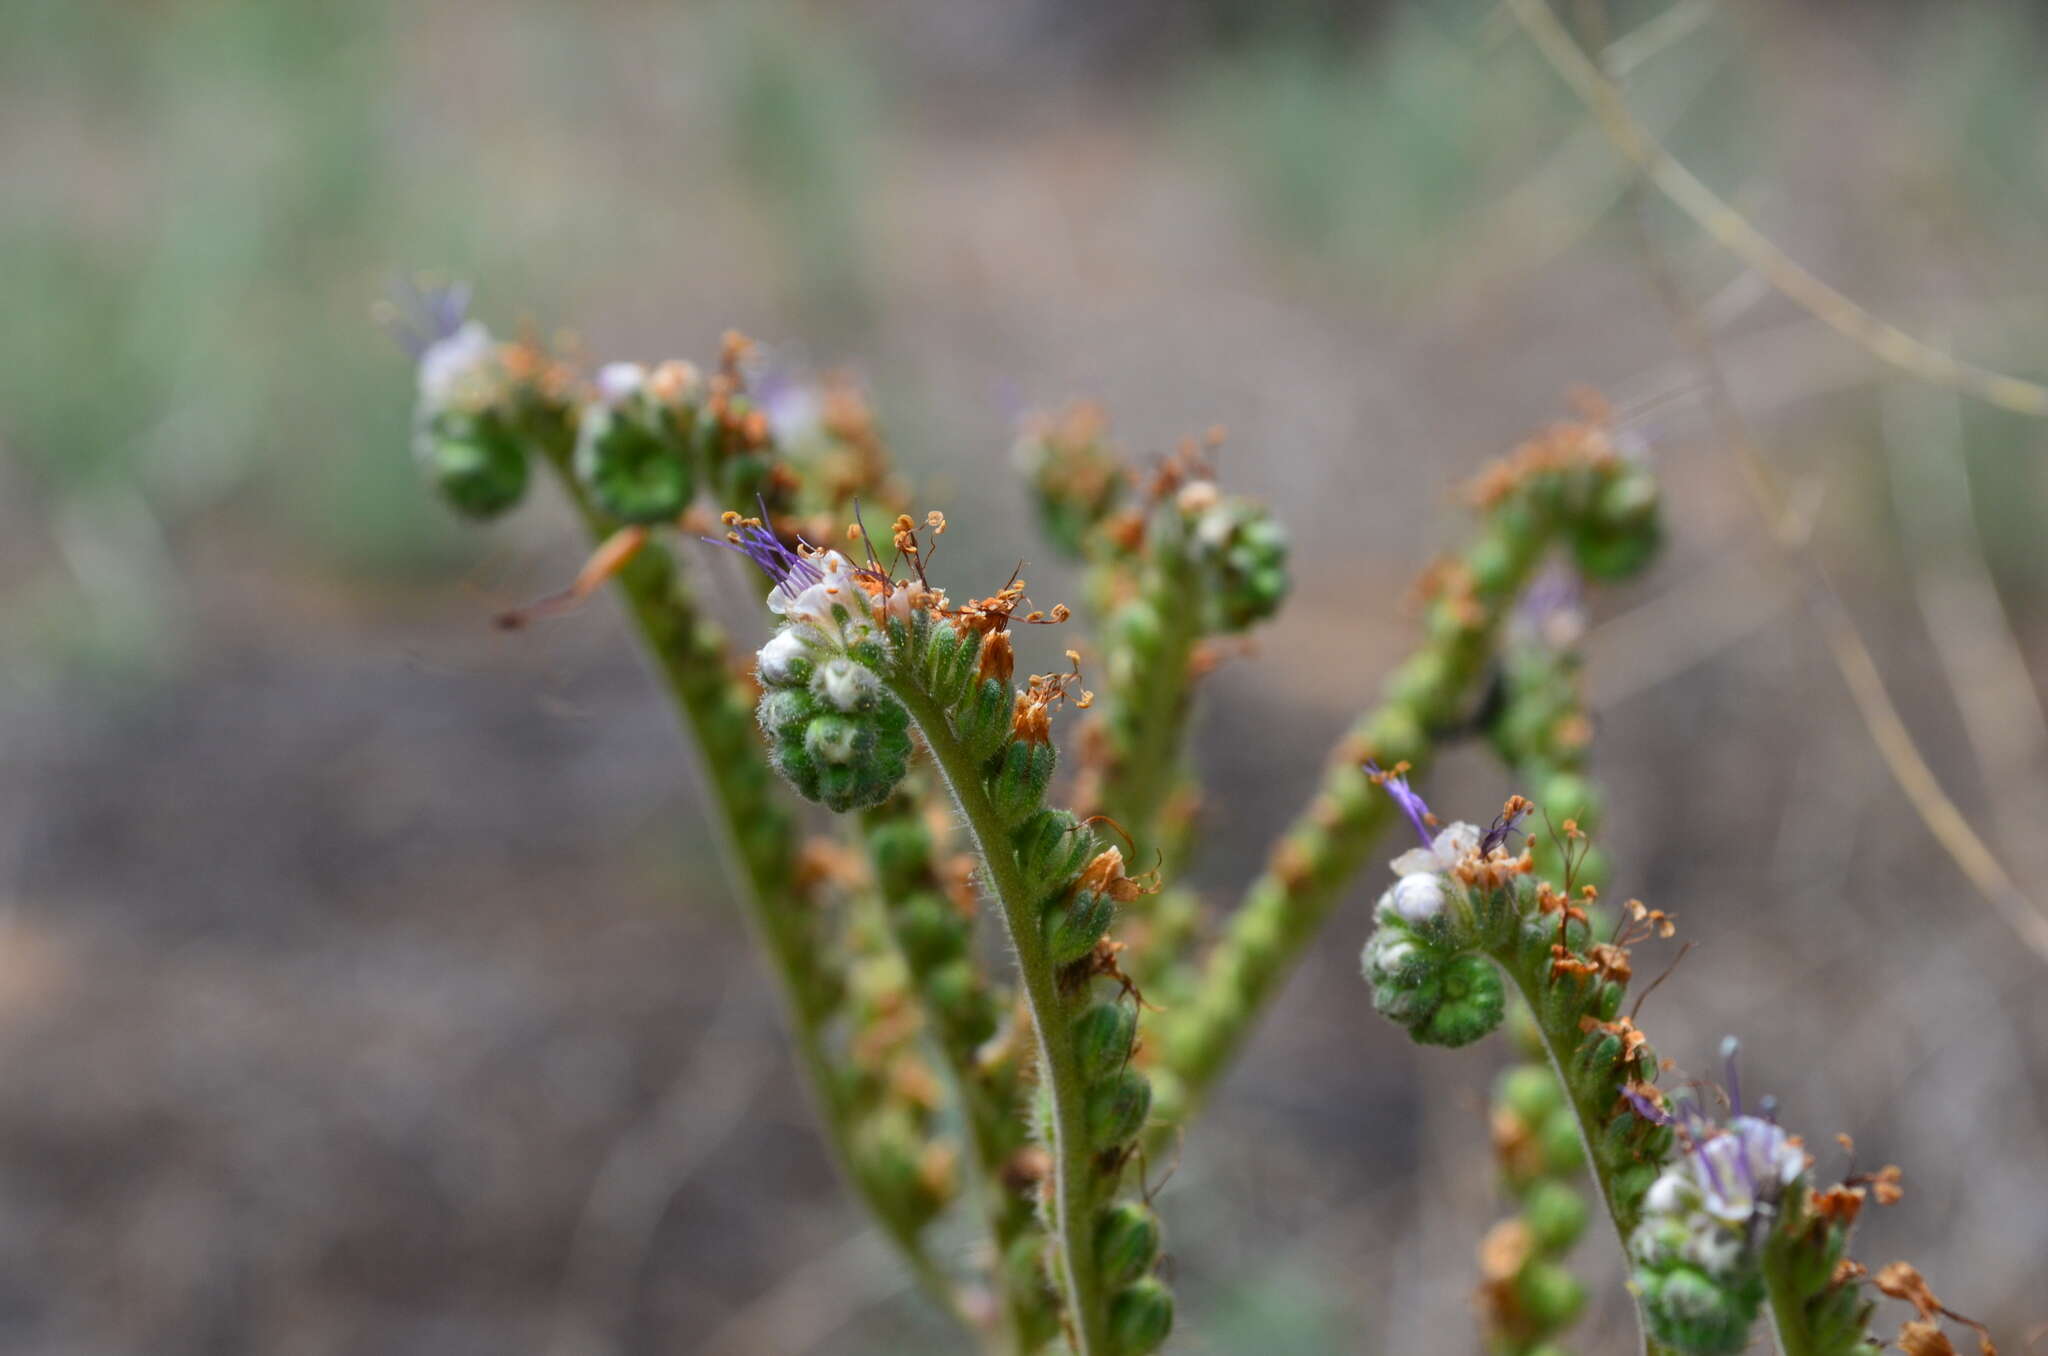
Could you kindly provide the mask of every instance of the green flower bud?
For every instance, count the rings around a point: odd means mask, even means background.
[[[1230,496],[1201,511],[1193,529],[1197,558],[1209,566],[1213,576],[1206,597],[1215,614],[1215,625],[1223,631],[1242,631],[1277,612],[1289,589],[1287,535],[1262,504]]]
[[[1039,808],[1056,763],[1056,754],[1051,744],[1019,739],[1011,741],[1001,755],[1001,762],[989,781],[988,791],[998,813],[1006,823],[1015,823]]]
[[[802,687],[765,687],[756,715],[772,742],[772,757],[778,769],[802,795],[841,813],[885,800],[907,773],[911,747],[908,712],[887,693],[870,671],[848,659],[833,658],[815,667]],[[772,666],[775,677],[793,677],[809,667],[795,660]],[[792,627],[763,649],[762,670],[771,670],[770,653],[783,643],[781,637],[796,634]]]
[[[1533,1260],[1524,1265],[1516,1280],[1516,1292],[1523,1310],[1539,1329],[1549,1331],[1569,1325],[1582,1308],[1586,1298],[1583,1286],[1569,1270],[1556,1264],[1539,1260]]]
[[[1476,1041],[1499,1026],[1505,1011],[1505,988],[1498,970],[1487,958],[1474,952],[1456,956],[1445,968],[1440,979],[1442,1001],[1424,1024],[1410,1030],[1419,1042],[1454,1048]]]
[[[1588,1220],[1589,1208],[1584,1196],[1572,1187],[1560,1181],[1544,1179],[1536,1183],[1521,1200],[1522,1214],[1537,1245],[1546,1252],[1559,1253],[1569,1248],[1579,1237]]]
[[[1147,1356],[1162,1345],[1172,1329],[1174,1306],[1170,1291],[1156,1278],[1146,1277],[1119,1291],[1111,1298],[1108,1318],[1110,1346],[1114,1356]]]
[[[1444,657],[1434,649],[1424,649],[1415,653],[1391,674],[1386,683],[1386,696],[1391,701],[1407,708],[1420,720],[1429,721],[1446,700],[1452,687],[1450,666]],[[1394,756],[1388,749],[1375,749],[1382,760]]]
[[[1145,1077],[1135,1069],[1126,1069],[1090,1087],[1086,1096],[1085,1116],[1090,1145],[1099,1150],[1107,1150],[1127,1142],[1142,1129],[1150,1106],[1150,1086]]]
[[[1544,1164],[1549,1174],[1563,1176],[1577,1171],[1584,1160],[1584,1145],[1575,1115],[1569,1108],[1561,1105],[1539,1124],[1538,1133]]]
[[[521,501],[529,480],[529,462],[524,448],[493,411],[445,410],[430,418],[415,439],[416,452],[440,496],[456,511],[471,518],[486,519],[501,515]]]
[[[1495,1085],[1495,1100],[1510,1110],[1523,1125],[1533,1128],[1543,1125],[1552,1114],[1564,1106],[1564,1096],[1547,1064],[1542,1066],[1522,1065],[1505,1071]]]
[[[1150,1269],[1159,1252],[1160,1230],[1157,1215],[1142,1203],[1126,1200],[1113,1205],[1098,1217],[1096,1235],[1096,1259],[1105,1283],[1112,1288],[1137,1280]]]
[[[679,516],[694,494],[695,476],[685,445],[671,425],[669,411],[636,389],[617,401],[599,400],[583,408],[572,466],[575,474],[600,509],[623,522],[643,524],[670,521]]]
[[[1119,1001],[1093,1004],[1074,1021],[1073,1034],[1083,1079],[1092,1083],[1122,1067],[1130,1055],[1137,1025],[1137,1014],[1132,1006]]]
[[[1573,538],[1573,553],[1580,568],[1589,576],[1604,579],[1622,579],[1640,570],[1655,552],[1662,538],[1656,483],[1646,470],[1628,469],[1615,476],[1598,490],[1584,524]]]
[[[925,977],[924,986],[931,1005],[949,1025],[959,1043],[971,1047],[993,1035],[995,1024],[994,1015],[985,1004],[975,1001],[981,989],[979,974],[972,958],[962,957],[939,964]]]
[[[1374,1008],[1384,1016],[1411,1029],[1429,1018],[1441,1001],[1441,963],[1432,948],[1404,927],[1387,923],[1376,930],[1365,949],[1361,960],[1365,978],[1372,988]]]
[[[1515,543],[1506,535],[1499,532],[1489,532],[1478,538],[1466,552],[1464,562],[1471,573],[1475,589],[1482,596],[1498,598],[1516,584],[1520,576],[1520,557]]]
[[[1017,442],[1013,455],[1016,466],[1030,482],[1044,533],[1066,557],[1082,556],[1088,533],[1114,509],[1126,487],[1126,478],[1102,440],[1103,428],[1100,414],[1087,406],[1078,406],[1043,427],[1033,429]]]
[[[921,1168],[922,1143],[914,1128],[903,1115],[886,1113],[869,1117],[856,1129],[853,1150],[853,1167],[883,1210],[894,1220],[914,1227],[929,1219],[942,1203],[933,1196]]]
[[[922,974],[961,955],[968,941],[966,922],[946,899],[928,890],[911,895],[899,905],[895,913],[894,928],[898,942],[913,970]]]
[[[1719,1282],[1695,1267],[1681,1263],[1666,1269],[1638,1267],[1633,1274],[1653,1336],[1687,1356],[1734,1356],[1748,1348],[1750,1331],[1762,1301],[1762,1282],[1752,1273]]]
[[[1110,897],[1090,890],[1079,889],[1051,908],[1045,918],[1046,944],[1054,966],[1067,966],[1088,956],[1113,921],[1115,906]]]

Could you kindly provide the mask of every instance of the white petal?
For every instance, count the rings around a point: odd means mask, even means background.
[[[1419,872],[1404,875],[1393,888],[1393,908],[1410,923],[1421,923],[1438,916],[1443,910],[1447,896],[1444,878],[1433,872]]]
[[[1466,856],[1477,851],[1483,836],[1481,830],[1472,824],[1460,821],[1452,824],[1438,834],[1432,846],[1432,850],[1445,869],[1455,865]]]
[[[1418,847],[1407,850],[1394,858],[1391,864],[1395,873],[1403,877],[1420,872],[1433,872],[1443,869],[1436,853],[1431,849]]]
[[[824,699],[843,713],[856,710],[866,698],[878,688],[880,682],[870,670],[849,660],[840,659],[830,662],[820,673],[820,685]]]
[[[777,632],[757,654],[757,673],[762,683],[772,685],[786,683],[793,677],[792,668],[795,662],[806,657],[807,648],[797,628],[787,627]]]
[[[596,376],[596,385],[602,399],[609,404],[617,405],[639,392],[647,381],[647,369],[637,362],[612,362],[601,367]]]
[[[486,366],[494,353],[494,343],[487,328],[479,321],[471,320],[462,325],[456,332],[430,345],[421,355],[418,365],[418,383],[421,402],[431,410],[446,409],[460,393],[460,388]]]

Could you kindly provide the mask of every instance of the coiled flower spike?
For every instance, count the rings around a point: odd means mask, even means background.
[[[1454,1047],[1471,1043],[1497,1027],[1505,1010],[1505,987],[1497,968],[1486,957],[1472,950],[1471,905],[1464,897],[1465,887],[1453,873],[1470,858],[1486,856],[1505,841],[1505,830],[1497,836],[1462,821],[1436,831],[1437,819],[1406,781],[1404,764],[1387,773],[1368,763],[1371,774],[1410,820],[1422,845],[1399,854],[1391,864],[1399,879],[1380,898],[1375,915],[1379,925],[1363,952],[1362,963],[1378,1011],[1405,1027],[1418,1042]]]
[[[501,406],[505,383],[494,338],[481,322],[465,318],[470,294],[462,284],[427,289],[405,280],[392,310],[391,331],[416,364],[418,390],[414,438],[415,454],[444,500],[458,512],[477,519],[494,517],[510,509],[523,497],[529,480],[528,456]]]
[[[908,710],[886,690],[872,667],[881,657],[884,634],[877,615],[899,589],[874,572],[854,567],[841,552],[788,547],[761,519],[745,519],[728,512],[726,545],[751,559],[773,582],[766,604],[784,623],[757,654],[756,674],[763,690],[756,712],[778,769],[802,795],[841,813],[885,800],[907,773],[911,747]]]
[[[1691,1098],[1678,1102],[1676,1113],[1666,1112],[1635,1092],[1625,1094],[1639,1116],[1677,1128],[1683,1151],[1657,1178],[1644,1198],[1642,1219],[1630,1241],[1635,1280],[1655,1336],[1689,1356],[1721,1356],[1743,1350],[1765,1294],[1758,1256],[1788,1190],[1806,1172],[1808,1160],[1799,1142],[1769,1117],[1744,1114],[1734,1059],[1738,1046],[1731,1036],[1723,1046],[1731,1114],[1725,1125],[1714,1124]]]

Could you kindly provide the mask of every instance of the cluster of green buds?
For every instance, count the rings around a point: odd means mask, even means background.
[[[1131,478],[1121,460],[1106,442],[1107,422],[1099,406],[1081,402],[1053,417],[1034,420],[1025,430],[1013,449],[1013,460],[1031,490],[1042,529],[1051,545],[1069,557],[1093,556],[1110,543],[1098,539],[1098,531],[1130,494]]]
[[[1186,523],[1190,556],[1202,581],[1197,595],[1210,611],[1210,629],[1220,633],[1239,633],[1277,614],[1289,590],[1288,536],[1268,507],[1247,497],[1223,493],[1211,481],[1198,481],[1185,486],[1175,497],[1176,507]]]
[[[844,942],[853,959],[842,1016],[851,1032],[849,1056],[840,1091],[849,1132],[849,1163],[867,1199],[877,1204],[888,1227],[912,1237],[942,1212],[958,1190],[957,1149],[940,1131],[943,1088],[926,1055],[924,1017],[915,1004],[906,959],[881,930],[886,926],[876,909],[862,907],[853,918],[853,933]]]
[[[466,516],[482,519],[498,516],[516,505],[525,494],[530,476],[527,450],[505,399],[513,381],[495,341],[483,323],[467,318],[468,292],[462,287],[425,291],[409,287],[399,336],[416,364],[417,390],[413,437],[415,454],[432,484],[450,506]]]
[[[1492,1101],[1492,1137],[1503,1183],[1516,1201],[1517,1213],[1497,1223],[1480,1243],[1481,1303],[1495,1349],[1520,1355],[1556,1351],[1549,1339],[1572,1323],[1584,1306],[1585,1289],[1562,1260],[1582,1235],[1590,1213],[1585,1197],[1573,1184],[1586,1167],[1578,1120],[1538,1046],[1496,1079]]]
[[[958,607],[925,579],[929,545],[900,517],[886,568],[857,519],[845,552],[809,545],[864,494],[902,503],[867,408],[848,388],[792,399],[746,380],[749,345],[730,335],[708,377],[683,363],[606,365],[587,386],[533,344],[496,344],[453,292],[415,299],[419,457],[458,511],[487,518],[519,501],[535,461],[556,471],[602,544],[573,596],[613,577],[704,753],[718,812],[792,1014],[798,1048],[852,1182],[934,1297],[1006,1350],[1033,1351],[1061,1338],[1082,1356],[1145,1356],[1165,1343],[1173,1321],[1157,1214],[1125,1181],[1143,1140],[1186,1117],[1397,810],[1417,832],[1380,901],[1363,959],[1375,1006],[1425,1045],[1467,1046],[1526,1008],[1513,1032],[1526,1060],[1496,1085],[1495,1140],[1517,1211],[1484,1246],[1488,1309],[1503,1356],[1550,1356],[1585,1295],[1562,1262],[1592,1211],[1569,1179],[1583,1168],[1630,1254],[1650,1347],[1687,1355],[1734,1350],[1763,1304],[1817,1356],[1866,1353],[1868,1309],[1844,1250],[1861,1184],[1814,1191],[1769,1115],[1713,1123],[1657,1094],[1658,1061],[1624,1006],[1631,944],[1670,926],[1634,901],[1608,942],[1596,899],[1604,868],[1584,839],[1602,809],[1583,765],[1588,736],[1572,643],[1531,643],[1570,609],[1542,606],[1552,554],[1593,580],[1634,572],[1659,540],[1655,483],[1594,414],[1528,441],[1477,482],[1478,538],[1429,580],[1423,646],[1389,678],[1386,701],[1340,741],[1315,797],[1199,965],[1196,895],[1157,884],[1192,851],[1197,790],[1184,755],[1192,692],[1229,637],[1275,614],[1288,589],[1286,536],[1264,507],[1220,488],[1202,443],[1135,471],[1107,446],[1100,416],[1085,411],[1032,431],[1017,449],[1049,536],[1088,563],[1088,597],[1103,630],[1101,717],[1084,730],[1078,811],[1051,807],[1054,710],[1092,705],[1078,669],[1015,681],[1014,623],[1066,621],[1065,609],[1027,613],[1022,580]],[[656,532],[704,530],[699,493],[760,515],[726,514],[723,541],[764,570],[775,629],[741,676]],[[1564,830],[1518,845],[1529,803],[1512,799],[1490,826],[1437,823],[1404,775],[1439,742],[1477,724]],[[931,1226],[957,1199],[983,1204],[988,1304],[927,1251]],[[858,817],[863,866],[844,848],[803,848],[775,774],[805,800]],[[974,933],[981,899],[992,901],[1016,963],[1014,987],[986,974]],[[1138,979],[1166,1001],[1140,1042]],[[1475,720],[1466,711],[1489,670],[1498,686]],[[1929,1296],[1881,1275],[1930,1322]],[[973,854],[947,857],[940,840],[957,828]]]
[[[1733,1066],[1735,1041],[1725,1043],[1732,1117],[1718,1125],[1690,1098],[1673,1099],[1670,1111],[1631,1091],[1636,1112],[1650,1122],[1677,1127],[1682,1152],[1657,1178],[1643,1198],[1641,1218],[1629,1240],[1634,1284],[1654,1337],[1688,1356],[1730,1356],[1745,1349],[1765,1295],[1760,1249],[1786,1197],[1808,1168],[1804,1148],[1769,1116],[1744,1115]]]
[[[696,476],[691,440],[697,429],[702,382],[691,366],[671,360],[650,371],[640,363],[618,362],[605,365],[596,373],[596,397],[581,409],[573,466],[597,507],[626,525],[668,522],[678,518],[694,497]]]
[[[816,565],[786,548],[756,521],[738,525],[758,559],[776,555],[783,573],[770,594],[770,606],[786,623],[758,654],[756,672],[763,691],[757,712],[777,768],[802,795],[839,813],[876,804],[891,795],[907,773],[911,747],[908,711],[885,690],[873,668],[852,655],[851,646],[876,647],[874,619],[844,555],[825,552]]]
[[[1416,1042],[1454,1048],[1472,1043],[1499,1027],[1505,1010],[1506,987],[1494,963],[1476,950],[1477,905],[1469,888],[1453,874],[1468,856],[1501,855],[1510,820],[1488,833],[1461,821],[1432,834],[1425,812],[1411,814],[1424,844],[1403,853],[1391,863],[1398,880],[1383,893],[1375,909],[1376,928],[1362,958],[1376,1010],[1405,1028]],[[1385,785],[1407,808],[1421,804],[1399,772],[1386,775]]]
[[[1483,1296],[1501,1347],[1540,1352],[1547,1337],[1570,1322],[1583,1300],[1581,1288],[1557,1260],[1578,1236],[1587,1212],[1565,1179],[1583,1157],[1592,1169],[1602,1199],[1620,1232],[1633,1229],[1646,1192],[1673,1139],[1670,1127],[1640,1117],[1634,1107],[1653,1095],[1658,1068],[1653,1050],[1621,1007],[1630,975],[1629,944],[1670,932],[1670,920],[1631,901],[1627,925],[1609,942],[1594,942],[1588,912],[1598,892],[1573,886],[1584,838],[1574,825],[1559,833],[1565,888],[1536,879],[1533,845],[1511,854],[1508,844],[1533,806],[1513,797],[1487,830],[1457,823],[1434,833],[1435,817],[1398,771],[1374,774],[1427,844],[1396,859],[1397,884],[1381,901],[1363,962],[1376,1007],[1425,1043],[1462,1046],[1501,1023],[1504,979],[1513,983],[1531,1012],[1529,1040],[1545,1058],[1509,1071],[1498,1091],[1494,1131],[1523,1213],[1497,1227],[1482,1252]],[[1456,992],[1443,982],[1453,960],[1465,963]],[[1477,979],[1483,964],[1495,982]]]
[[[800,793],[840,809],[881,802],[904,780],[908,725],[917,724],[982,856],[984,883],[998,900],[1018,960],[1041,1063],[1034,1121],[1049,1156],[1042,1221],[1069,1325],[1084,1335],[1084,1349],[1139,1356],[1158,1348],[1172,1323],[1171,1295],[1154,1274],[1158,1229],[1132,1231],[1132,1206],[1117,1199],[1117,1184],[1151,1107],[1151,1085],[1130,1060],[1136,1044],[1136,1006],[1122,995],[1097,999],[1096,981],[1121,978],[1107,933],[1119,908],[1145,888],[1126,874],[1120,849],[1103,846],[1075,815],[1043,804],[1056,761],[1050,714],[1068,700],[1085,707],[1093,695],[1078,690],[1078,672],[1036,676],[1013,694],[1010,625],[1025,596],[1022,580],[958,608],[923,578],[924,547],[907,516],[894,525],[895,565],[885,570],[871,547],[864,567],[837,551],[786,543],[763,521],[728,514],[725,544],[753,559],[772,583],[768,606],[783,622],[757,656],[764,728],[773,738],[777,764]],[[1058,622],[1068,614],[1058,607],[1020,620]],[[910,579],[895,577],[905,560],[917,571]],[[935,534],[945,527],[936,513],[926,523]]]
[[[1464,1028],[1440,1032],[1432,1016],[1448,1004],[1431,986],[1440,974],[1407,958],[1419,940],[1435,947],[1436,956],[1473,955],[1498,966],[1530,1006],[1529,1051],[1543,1057],[1507,1070],[1495,1090],[1494,1139],[1520,1213],[1496,1226],[1481,1246],[1482,1296],[1497,1349],[1525,1356],[1552,1356],[1555,1336],[1583,1307],[1584,1289],[1559,1260],[1582,1233],[1589,1211],[1568,1180],[1584,1164],[1627,1255],[1648,1351],[1673,1356],[1730,1356],[1745,1349],[1766,1303],[1782,1350],[1829,1356],[1870,1356],[1879,1346],[1867,1333],[1872,1303],[1855,1288],[1865,1272],[1847,1257],[1848,1231],[1869,1187],[1882,1202],[1898,1198],[1896,1168],[1820,1191],[1809,1186],[1812,1162],[1801,1142],[1780,1127],[1768,1102],[1754,1115],[1744,1109],[1731,1038],[1724,1046],[1727,1116],[1718,1122],[1691,1096],[1668,1099],[1654,1086],[1660,1066],[1632,1015],[1622,1015],[1632,944],[1673,934],[1671,919],[1630,900],[1611,942],[1593,942],[1588,915],[1598,892],[1568,893],[1586,849],[1575,824],[1556,835],[1568,889],[1533,880],[1534,850],[1510,856],[1503,842],[1529,804],[1516,797],[1486,834],[1456,823],[1396,863],[1401,882],[1383,898],[1364,960],[1377,1007],[1427,1043],[1463,1044]],[[1916,1303],[1918,1325],[1944,1344],[1933,1317],[1957,1317],[1908,1282],[1896,1264],[1877,1278],[1878,1289]],[[1425,837],[1435,819],[1401,776],[1376,777]]]

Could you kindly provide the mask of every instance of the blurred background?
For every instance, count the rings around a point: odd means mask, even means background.
[[[1224,423],[1228,481],[1274,502],[1296,535],[1298,596],[1254,653],[1213,678],[1201,723],[1214,826],[1204,881],[1229,898],[1407,640],[1407,582],[1461,527],[1454,486],[1592,384],[1613,399],[1666,482],[1672,544],[1646,582],[1598,599],[1591,680],[1618,889],[1676,912],[1699,947],[1644,1010],[1662,1053],[1705,1070],[1724,1030],[1748,1037],[1745,1077],[1816,1143],[1852,1130],[1864,1165],[1903,1163],[1908,1196],[1864,1225],[1864,1259],[1912,1258],[1956,1308],[1991,1321],[2013,1351],[2048,1312],[2048,973],[1939,850],[1888,776],[1705,411],[1646,264],[1628,173],[1506,14],[1486,4],[1122,0],[773,0],[704,4],[0,2],[0,1261],[0,1348],[12,1353],[924,1352],[949,1349],[831,1176],[710,845],[687,760],[609,602],[519,635],[492,631],[491,612],[562,583],[582,552],[568,515],[545,497],[489,533],[456,525],[420,488],[406,447],[412,372],[370,314],[395,277],[421,267],[469,279],[498,331],[574,329],[594,357],[707,357],[728,325],[810,369],[850,366],[873,390],[901,459],[991,572],[1034,550],[1006,448],[1021,413],[1095,395],[1137,452]],[[1891,320],[1994,366],[2038,375],[2048,344],[2048,102],[2042,22],[2025,6],[1614,2],[1610,59],[1643,119],[1789,252]],[[1715,335],[1731,382],[1937,771],[2036,899],[2048,902],[2041,680],[2048,671],[2048,427],[1900,377],[1795,309],[1657,201],[1640,222]],[[1199,1126],[1162,1196],[1188,1354],[1474,1351],[1472,1246],[1494,1215],[1482,1101],[1504,1046],[1421,1053],[1372,1012],[1355,964],[1377,878],[1362,881]],[[1482,818],[1509,788],[1476,749],[1434,779],[1438,808]],[[1581,1332],[1584,1351],[1621,1352],[1626,1326],[1604,1238],[1590,1232],[1580,1269],[1609,1285]],[[735,626],[757,628],[758,585],[723,573]]]

